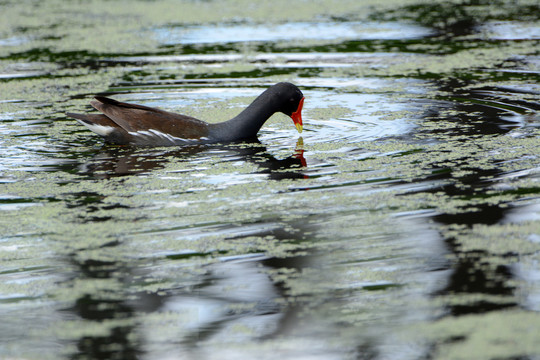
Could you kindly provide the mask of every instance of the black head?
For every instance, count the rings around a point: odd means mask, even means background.
[[[302,98],[304,97],[302,92],[293,84],[286,82],[281,82],[276,84],[271,87],[272,91],[276,94],[280,101],[280,106],[279,111],[289,116],[298,110],[298,106]]]
[[[276,95],[279,100],[279,111],[291,117],[298,131],[301,132],[303,127],[301,113],[303,105],[304,100],[304,96],[302,92],[294,85],[290,83],[285,82],[281,82],[274,85],[271,89]]]

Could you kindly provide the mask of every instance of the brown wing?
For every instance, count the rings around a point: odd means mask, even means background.
[[[170,136],[181,139],[198,139],[207,136],[208,132],[206,123],[195,118],[140,105],[125,103],[104,97],[98,96],[95,101],[90,102],[92,106],[103,113],[114,122],[131,135],[136,136],[139,132],[148,138],[149,131],[156,134]]]

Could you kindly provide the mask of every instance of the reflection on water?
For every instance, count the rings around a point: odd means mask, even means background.
[[[212,43],[222,43],[260,41],[269,42],[273,41],[308,40],[334,40],[339,39],[340,41],[354,39],[400,39],[425,37],[432,33],[429,29],[409,24],[391,23],[370,23],[346,21],[347,22],[302,22],[279,24],[244,24],[209,26],[174,27],[155,29],[159,41],[164,44],[189,44]]]
[[[267,174],[269,179],[277,180],[289,178],[301,178],[305,176],[298,170],[307,164],[303,155],[304,151],[301,147],[304,141],[300,140],[297,144],[297,150],[290,156],[281,160],[268,153],[266,148],[261,142],[245,144],[246,143],[206,146],[206,145],[183,147],[179,149],[173,148],[145,148],[106,146],[86,163],[79,166],[80,172],[86,174],[91,174],[98,178],[107,178],[111,176],[120,176],[151,172],[153,170],[165,167],[166,163],[172,159],[189,162],[194,161],[207,161],[217,156],[222,162],[239,163],[251,162],[261,169],[251,175]],[[217,177],[224,177],[223,182],[229,184],[235,184],[235,180],[230,177],[235,174],[216,174]],[[206,176],[202,180],[206,182],[211,182],[212,177]],[[250,182],[255,178],[251,176]]]
[[[490,38],[498,40],[525,40],[540,39],[540,27],[538,24],[523,22],[500,21],[502,22],[488,22],[481,27],[481,30],[486,32]]]
[[[279,19],[261,21],[254,2],[226,2],[221,19],[199,12],[184,23],[156,10],[177,8],[166,0],[133,3],[129,8],[98,0],[91,13],[76,4],[48,0],[35,5],[31,24],[16,2],[3,4],[11,21],[0,22],[0,185],[0,358],[33,359],[236,359],[240,358],[283,359],[530,359],[540,356],[537,334],[539,329],[538,102],[535,13],[524,1],[501,2],[495,6],[439,3],[375,4],[322,2],[318,17],[281,14]],[[306,96],[303,137],[299,137],[286,116],[275,115],[260,131],[258,142],[170,148],[138,148],[103,145],[102,140],[63,115],[66,111],[83,111],[96,93],[218,122],[233,117],[266,87],[283,79],[298,84]],[[298,9],[299,4],[274,1],[275,9]],[[225,14],[235,8],[235,18]]]

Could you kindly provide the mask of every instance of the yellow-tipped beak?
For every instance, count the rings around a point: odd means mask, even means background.
[[[304,99],[305,98],[302,98],[299,103],[297,110],[293,113],[292,112],[291,118],[292,118],[298,132],[301,133],[303,129],[303,126],[301,112],[303,107]]]

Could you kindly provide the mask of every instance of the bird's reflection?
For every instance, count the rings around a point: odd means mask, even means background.
[[[257,140],[253,140],[249,143],[235,143],[220,145],[201,145],[177,148],[141,148],[126,146],[118,146],[106,145],[91,159],[79,167],[80,172],[99,178],[108,178],[143,173],[163,168],[172,159],[178,159],[182,161],[189,161],[202,154],[214,154],[218,152],[225,162],[229,159],[242,160],[256,164],[260,169],[256,174],[267,174],[270,179],[276,180],[302,178],[307,177],[300,170],[308,165],[304,157],[303,139],[299,138],[294,151],[291,155],[283,159],[279,159],[270,154],[265,146]]]

